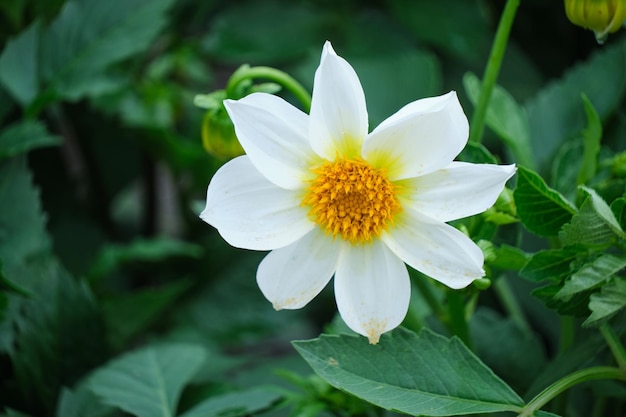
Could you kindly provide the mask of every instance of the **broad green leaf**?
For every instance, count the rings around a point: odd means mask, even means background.
[[[562,284],[555,285],[549,285],[535,289],[530,293],[539,299],[549,308],[561,315],[567,315],[577,317],[583,317],[588,316],[589,312],[588,303],[589,305],[589,298],[593,290],[584,291],[574,294],[568,301],[564,301],[556,297],[556,294],[562,289]]]
[[[150,239],[137,239],[129,244],[125,245],[107,245],[100,253],[89,273],[90,279],[97,279],[107,275],[124,263],[136,261],[151,262],[157,262],[174,257],[183,257],[198,258],[202,256],[203,250],[202,246],[165,237]]]
[[[34,120],[24,120],[24,121],[16,123],[6,128],[0,134],[0,160],[18,155],[40,147],[53,146],[61,143],[61,139],[56,136],[50,135],[43,124]]]
[[[423,328],[418,335],[400,327],[392,333],[384,335],[378,345],[370,345],[365,338],[345,335],[323,335],[315,340],[294,342],[295,348],[319,375],[332,385],[383,408],[415,415],[442,416],[497,412],[502,411],[519,411],[523,403],[514,391],[501,380],[456,338],[448,339]]]
[[[580,97],[583,92],[594,105],[601,119],[605,119],[616,107],[622,98],[626,85],[626,41],[622,41],[600,49],[586,61],[570,69],[562,78],[551,83],[534,97],[525,104],[528,115],[530,130],[530,136],[537,161],[540,167],[549,160],[564,141],[576,135],[585,127],[585,117],[580,105]]]
[[[621,197],[614,200],[611,204],[610,208],[616,219],[616,220],[623,230],[626,228],[626,198]]]
[[[470,1],[441,0],[437,1],[421,0],[396,0],[388,3],[394,16],[422,41],[429,42],[454,57],[462,59],[478,67],[483,67],[492,39],[492,33],[486,18],[481,12],[476,2]]]
[[[531,169],[535,169],[534,159],[530,145],[529,130],[527,116],[524,108],[519,105],[515,100],[503,87],[496,85],[493,90],[486,116],[485,122],[506,144],[510,149],[516,158],[516,162]],[[467,72],[463,78],[463,82],[467,95],[475,106],[479,99],[481,91],[481,82],[475,74]]]
[[[578,175],[578,184],[585,184],[595,176],[597,168],[597,162],[603,130],[600,118],[592,103],[583,92],[582,99],[587,119],[587,126],[583,129],[582,134],[584,148],[582,165]]]
[[[589,306],[592,313],[583,324],[585,326],[593,326],[611,317],[626,307],[626,278],[620,276],[616,276],[613,281],[603,286],[600,292],[591,295]]]
[[[458,159],[462,161],[476,163],[484,163],[497,164],[498,162],[497,158],[483,145],[479,143],[475,142],[468,142],[462,152],[459,154]]]
[[[510,318],[502,317],[494,311],[481,306],[472,316],[470,322],[470,332],[477,355],[484,360],[485,364],[491,368],[518,392],[522,392],[529,387],[532,382],[539,374],[547,362],[545,349],[541,340],[531,331],[526,331]],[[527,366],[530,362],[535,366]]]
[[[558,283],[570,275],[571,269],[571,265],[582,253],[575,249],[554,249],[550,250],[539,251],[532,256],[529,261],[520,271],[520,275],[524,278],[531,281],[536,282],[548,281]]]
[[[39,89],[39,75],[38,62],[39,40],[39,25],[36,21],[16,37],[9,41],[0,56],[0,82],[4,87],[21,105],[25,107],[37,96]]]
[[[42,79],[53,88],[61,97],[72,100],[78,99],[90,91],[96,77],[111,64],[143,51],[166,24],[166,12],[174,0],[115,0],[104,2],[97,0],[73,0],[66,3],[54,21],[42,33],[40,45],[40,66]]]
[[[582,185],[581,188],[588,196],[581,206],[577,214],[573,216],[569,224],[564,225],[558,236],[565,246],[580,244],[585,245],[604,245],[612,242],[616,236],[623,239],[626,235],[617,221],[610,208],[602,198],[593,190]]]
[[[199,346],[187,344],[165,344],[149,347],[123,355],[109,362],[94,372],[89,383],[93,392],[97,394],[104,403],[114,406],[139,417],[172,417],[176,415],[176,408],[182,390],[198,370],[206,358],[205,350]]]
[[[325,21],[324,15],[317,13],[304,3],[291,2],[283,3],[276,1],[266,1],[262,2],[242,3],[233,2],[230,7],[218,16],[210,27],[210,31],[205,41],[206,48],[210,55],[216,58],[227,62],[240,64],[244,63],[269,65],[296,59],[303,56],[312,48],[319,48],[325,39],[320,34]]]
[[[119,297],[103,300],[102,305],[105,320],[107,324],[109,340],[114,347],[122,347],[135,336],[152,324],[170,307],[189,289],[194,282],[190,280],[181,279],[169,284],[158,287],[154,287],[125,294]]]
[[[229,417],[235,417],[252,415],[267,409],[283,397],[277,392],[260,387],[256,387],[247,390],[229,393],[209,398],[181,415],[180,417],[221,417],[226,415]]]
[[[114,409],[110,406],[101,404],[95,394],[89,390],[86,383],[79,383],[75,389],[63,388],[60,395],[56,411],[56,417],[108,417]]]
[[[520,249],[507,245],[503,245],[494,249],[495,259],[491,261],[490,266],[506,270],[513,270],[518,271],[526,265],[530,256]]]
[[[0,161],[0,201],[12,203],[0,205],[0,260],[2,260],[3,270],[8,279],[23,287],[21,283],[15,279],[13,271],[28,257],[34,254],[50,250],[50,241],[46,231],[46,221],[41,209],[38,190],[33,186],[31,177],[24,155],[7,160]]]
[[[556,298],[562,299],[564,301],[568,301],[575,294],[592,289],[607,281],[613,276],[621,270],[626,267],[626,258],[607,254],[603,254],[592,262],[585,265],[577,271],[566,281],[562,289],[556,294]]]
[[[26,403],[33,408],[28,410],[37,415],[49,415],[53,412],[59,392],[63,386],[72,386],[90,370],[104,360],[108,351],[104,336],[104,327],[100,312],[90,291],[84,284],[75,280],[58,263],[54,258],[43,256],[24,262],[16,271],[24,285],[33,294],[27,299],[21,300],[18,310],[11,315],[11,323],[15,330],[14,343],[10,355],[15,375]]]
[[[578,190],[578,177],[582,164],[584,148],[579,137],[568,141],[561,146],[553,159],[551,170],[551,176],[552,186],[570,201],[575,201]]]
[[[548,187],[543,179],[536,173],[526,168],[518,166],[517,177],[518,181],[514,194],[518,214],[526,228],[537,235],[544,236],[553,236],[557,235],[562,226],[570,220],[572,216],[576,211],[575,207],[558,192]]]

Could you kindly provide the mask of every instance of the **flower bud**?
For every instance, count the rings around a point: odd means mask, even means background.
[[[225,97],[225,92],[221,90],[210,94],[196,96],[194,100],[194,105],[207,109],[203,119],[202,128],[202,142],[205,149],[208,153],[223,159],[230,159],[245,153],[235,134],[234,126],[223,105],[223,100]]]
[[[601,43],[606,39],[608,33],[614,33],[621,27],[626,18],[626,0],[565,0],[565,8],[568,19],[573,23],[577,25],[594,31],[597,40]]]

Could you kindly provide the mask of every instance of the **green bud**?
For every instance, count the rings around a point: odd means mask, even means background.
[[[487,290],[491,285],[491,280],[487,278],[479,278],[481,279],[474,280],[472,284],[476,289],[481,290]]]
[[[198,107],[207,109],[203,119],[202,128],[202,142],[204,147],[207,152],[219,158],[228,159],[244,154],[244,151],[235,134],[234,126],[223,104],[226,94],[222,89],[209,94],[203,95],[197,95],[194,99],[194,104]]]
[[[614,177],[621,178],[626,178],[626,152],[621,152],[614,157],[611,167],[611,173]]]
[[[597,40],[601,43],[605,40],[608,34],[616,32],[622,25],[626,18],[626,0],[564,0],[566,13],[569,20],[573,23],[584,28],[589,29],[594,31]]]

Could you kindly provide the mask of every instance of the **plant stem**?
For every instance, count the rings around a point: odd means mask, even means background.
[[[509,314],[511,318],[520,328],[526,335],[532,334],[531,328],[527,321],[523,312],[508,282],[504,276],[494,281],[494,289],[505,309]]]
[[[600,326],[600,330],[608,345],[612,353],[615,358],[618,365],[622,370],[626,371],[626,350],[620,341],[618,336],[614,331],[608,324],[605,323]]]
[[[462,294],[458,291],[450,290],[447,293],[447,297],[449,317],[450,329],[453,334],[457,336],[471,349],[471,340],[470,340],[468,324],[466,319],[465,310],[465,306]]]
[[[469,140],[477,143],[481,142],[484,129],[485,118],[492,92],[497,80],[511,29],[520,0],[508,0],[506,4],[500,20],[486,68],[483,76],[481,92],[470,124],[471,128]]]
[[[599,366],[580,370],[568,375],[557,381],[545,389],[531,400],[522,410],[518,417],[531,417],[537,411],[546,404],[564,391],[578,384],[588,381],[602,379],[611,379],[626,380],[626,371],[618,368],[610,367],[603,367]]]
[[[235,97],[236,88],[243,80],[258,78],[266,79],[279,84],[291,92],[302,105],[303,109],[307,114],[310,110],[311,102],[311,96],[307,90],[297,81],[292,77],[286,73],[277,69],[269,67],[261,66],[254,67],[242,66],[231,76],[226,87],[226,91],[227,97],[231,98]]]

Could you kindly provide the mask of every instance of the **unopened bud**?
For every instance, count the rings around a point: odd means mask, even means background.
[[[626,18],[626,0],[565,0],[565,8],[568,19],[573,23],[584,28],[589,29],[594,31],[596,38],[600,43],[604,42],[609,33],[614,33],[621,27]]]

